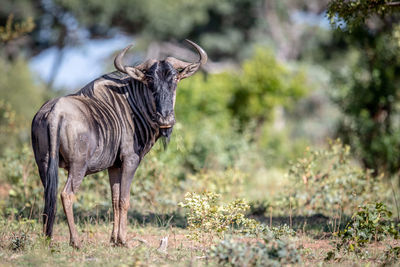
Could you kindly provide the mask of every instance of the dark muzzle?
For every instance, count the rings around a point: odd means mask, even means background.
[[[168,113],[166,116],[164,116],[161,114],[157,112],[156,117],[156,121],[160,127],[161,128],[171,128],[175,123],[175,118],[173,112]]]

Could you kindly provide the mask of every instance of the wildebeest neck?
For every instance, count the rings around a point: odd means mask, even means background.
[[[156,109],[155,105],[154,98],[150,91],[146,86],[146,85],[139,81],[131,79],[131,86],[129,86],[129,91],[127,97],[128,102],[132,110],[133,114],[132,118],[134,122],[135,128],[135,145],[140,155],[146,154],[158,139],[160,133],[158,124],[154,121],[154,117],[156,113]]]

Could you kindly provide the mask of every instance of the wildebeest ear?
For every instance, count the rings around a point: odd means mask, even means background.
[[[199,63],[194,63],[189,65],[179,72],[178,77],[179,80],[181,80],[185,78],[190,77],[192,75],[199,69],[200,65]]]
[[[126,73],[133,78],[140,81],[145,82],[145,75],[142,71],[137,68],[133,67],[128,67],[128,65],[125,69]]]

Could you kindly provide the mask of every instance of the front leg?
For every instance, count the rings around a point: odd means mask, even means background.
[[[119,219],[119,227],[118,238],[117,242],[122,245],[126,246],[126,238],[127,230],[126,232],[127,224],[127,215],[129,207],[130,193],[130,187],[136,170],[140,163],[140,159],[138,155],[134,154],[128,157],[124,157],[122,162],[120,194],[120,199],[119,206],[120,210]]]

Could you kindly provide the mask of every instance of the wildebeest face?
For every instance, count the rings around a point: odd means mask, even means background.
[[[161,128],[171,128],[175,123],[175,119],[174,110],[176,95],[176,90],[178,79],[178,73],[168,62],[164,61],[158,61],[150,67],[145,73],[146,77],[146,82],[149,89],[152,93],[154,98],[156,109],[155,120]]]
[[[115,68],[123,73],[127,74],[136,80],[143,82],[151,91],[155,101],[156,111],[153,118],[159,126],[161,135],[169,137],[172,131],[172,128],[175,123],[174,109],[177,83],[181,80],[191,76],[203,65],[207,62],[207,54],[202,48],[190,40],[185,40],[196,49],[200,59],[196,62],[187,62],[179,60],[173,57],[168,57],[164,60],[158,61],[154,59],[150,59],[145,62],[134,67],[124,66],[122,60],[125,54],[132,45],[128,46],[117,55],[114,61]]]

